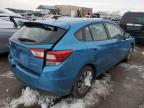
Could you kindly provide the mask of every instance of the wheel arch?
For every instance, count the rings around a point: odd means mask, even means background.
[[[89,63],[85,65],[84,66],[84,67],[89,66],[93,69],[94,73],[94,76],[96,76],[96,68],[94,64],[93,63]]]
[[[131,43],[132,50],[134,51],[134,48],[135,44],[133,43]]]
[[[85,67],[89,66],[90,67],[93,69],[93,74],[95,78],[96,74],[96,69],[94,64],[92,63],[88,63],[86,64],[82,67],[81,67],[80,71]],[[74,95],[73,89],[74,91],[75,87],[74,85],[73,85],[70,91],[70,94]],[[77,76],[76,81],[75,79],[75,83],[76,83],[78,76],[79,78],[80,72]]]
[[[134,48],[134,43],[131,43],[132,48]]]

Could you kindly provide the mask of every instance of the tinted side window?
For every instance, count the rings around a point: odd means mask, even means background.
[[[76,34],[76,38],[79,40],[84,40],[83,31],[83,29],[80,29]]]
[[[88,27],[83,27],[85,28],[80,29],[76,34],[77,39],[79,40],[83,40],[88,41],[92,40],[92,37],[90,31]]]
[[[113,24],[109,23],[106,23],[106,24],[110,37],[114,39],[118,39],[121,38],[122,33],[120,29],[121,28],[119,28]]]
[[[93,24],[95,25],[90,25],[89,27],[90,29],[94,40],[106,40],[107,39],[107,35],[104,27],[103,24]]]
[[[85,40],[89,41],[93,39],[92,38],[90,31],[88,27],[84,28],[84,30]]]

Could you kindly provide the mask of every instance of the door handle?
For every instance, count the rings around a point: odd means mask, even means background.
[[[95,48],[91,48],[91,51],[96,51],[98,49]]]
[[[94,50],[98,50],[95,48],[91,49]]]
[[[117,44],[112,44],[112,46],[117,47],[119,45]]]

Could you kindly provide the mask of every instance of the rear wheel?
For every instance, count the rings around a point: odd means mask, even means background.
[[[73,92],[74,97],[80,98],[84,96],[90,89],[91,88],[94,77],[94,70],[89,66],[85,66],[87,67],[84,67],[81,71],[79,76],[76,82],[75,83],[74,87]]]
[[[127,57],[125,59],[126,63],[127,62],[131,59],[133,52],[133,47],[131,47],[128,52]]]

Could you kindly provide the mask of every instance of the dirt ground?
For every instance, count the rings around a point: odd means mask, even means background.
[[[114,84],[113,88],[113,92],[108,96],[107,96],[106,100],[105,100],[100,103],[99,102],[98,108],[139,108],[142,103],[143,105],[144,99],[144,69],[144,53],[143,55],[144,48],[142,47],[136,47],[132,59],[128,64],[124,65],[115,66],[109,73],[112,75],[112,79],[114,83],[112,84]],[[142,107],[143,108],[144,108],[144,106]]]
[[[97,78],[104,82],[98,83],[97,81],[93,84],[100,84],[105,83],[103,84],[107,86],[107,88],[105,88],[100,85],[93,88],[95,89],[99,87],[103,87],[99,90],[107,91],[106,90],[110,88],[108,86],[112,85],[111,88],[111,92],[105,93],[107,92],[101,93],[101,91],[95,90],[89,92],[93,92],[92,96],[89,98],[85,98],[88,100],[89,104],[86,108],[90,107],[95,108],[144,108],[144,52],[144,46],[136,46],[132,59],[127,63],[123,62],[120,63],[115,66],[107,72],[111,77],[111,84],[108,83],[103,80],[100,78],[104,76]],[[21,96],[22,89],[26,87],[25,86],[10,74],[9,70],[10,70],[7,58],[8,54],[4,54],[0,55],[0,108],[4,108],[2,104],[7,104],[13,99]],[[76,106],[65,105],[65,107],[60,107],[63,108],[68,108],[66,107],[73,108],[84,108],[80,106],[74,107]],[[40,106],[35,104],[27,108],[40,108]],[[104,95],[98,98],[96,97],[100,95],[100,94],[104,94]],[[24,106],[20,104],[19,108],[24,108]],[[54,103],[56,104],[63,103],[62,101],[57,102],[59,103]],[[83,99],[81,100],[74,100],[77,101],[82,101]],[[97,102],[97,99],[99,99],[99,102]],[[78,102],[73,102],[74,104]],[[90,98],[93,98],[92,101]],[[56,108],[60,108],[58,107],[53,107]],[[95,94],[99,94],[99,95],[95,95]]]

